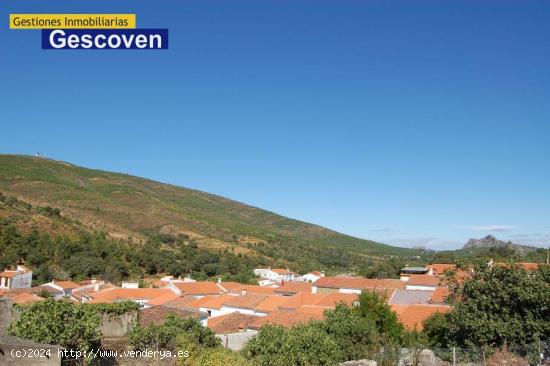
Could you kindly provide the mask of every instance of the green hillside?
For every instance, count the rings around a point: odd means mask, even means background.
[[[78,236],[81,232],[104,233],[108,239],[125,242],[138,247],[151,240],[166,242],[177,239],[196,245],[199,249],[214,252],[228,252],[258,258],[265,262],[302,268],[314,267],[331,268],[349,268],[359,266],[366,260],[372,261],[385,256],[411,257],[421,253],[418,251],[390,246],[341,234],[319,226],[291,219],[215,195],[123,174],[83,168],[64,162],[26,156],[0,155],[0,191],[32,206],[32,210],[10,209],[0,206],[0,217],[9,218],[11,223],[23,231],[37,228],[52,235]],[[60,209],[59,219],[53,218],[36,209],[48,207]]]

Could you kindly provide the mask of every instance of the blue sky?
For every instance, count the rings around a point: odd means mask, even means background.
[[[550,4],[546,1],[185,1],[29,1],[1,1],[0,44],[1,81],[0,152],[32,154],[39,150],[43,155],[85,166],[123,172],[210,192],[353,235],[403,246],[423,245],[438,249],[459,247],[469,238],[492,234],[500,238],[547,247],[550,242]],[[8,29],[8,13],[137,13],[138,28],[170,28],[170,51],[41,51],[39,31]]]

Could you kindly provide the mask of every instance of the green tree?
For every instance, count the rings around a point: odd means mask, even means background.
[[[375,322],[372,317],[365,317],[355,308],[351,308],[343,304],[338,304],[333,311],[327,311],[325,317],[323,324],[326,332],[337,344],[343,360],[352,360],[365,358],[373,353],[379,344],[379,338]]]
[[[34,340],[32,341],[50,344],[58,344],[69,349],[85,351],[98,346],[101,336],[99,328],[101,321],[101,314],[90,306],[75,305],[68,300],[58,300],[48,299],[44,301],[36,303],[27,308],[22,309],[21,317],[15,322],[10,325],[9,333],[20,338]]]
[[[375,292],[365,291],[360,296],[355,311],[359,316],[368,319],[374,323],[378,332],[385,342],[390,341],[396,343],[400,343],[405,332],[403,325],[398,320],[397,316],[386,302],[386,294],[382,295]]]
[[[256,337],[250,340],[241,353],[254,364],[261,365],[331,365],[343,361],[364,358],[374,358],[381,348],[399,349],[406,338],[404,329],[397,320],[396,316],[384,301],[384,297],[372,292],[361,294],[357,304],[352,307],[339,303],[334,310],[326,310],[324,321],[315,321],[288,329],[279,326],[269,325],[262,327]],[[394,365],[395,359],[383,361],[382,365]]]
[[[548,268],[542,268],[533,272],[527,272],[521,267],[514,264],[487,266],[486,261],[481,260],[467,266],[471,275],[461,283],[450,278],[451,300],[454,305],[453,311],[443,315],[437,315],[425,322],[425,332],[432,345],[440,347],[458,346],[467,348],[483,346],[496,347],[521,347],[550,337],[550,285],[547,275]]]
[[[160,325],[153,324],[145,327],[140,326],[136,326],[133,331],[129,334],[129,341],[133,348],[137,350],[152,349],[174,350],[178,349],[178,336],[183,335],[190,341],[203,347],[217,347],[221,345],[220,341],[210,329],[202,326],[198,320],[193,318],[182,318],[174,314],[169,314],[164,323]]]
[[[332,365],[343,359],[337,343],[334,339],[327,334],[322,323],[318,322],[312,322],[310,323],[296,326],[290,329],[284,329],[283,327],[275,325],[268,325],[261,328],[257,336],[250,340],[245,346],[242,352],[245,357],[252,360],[255,365],[285,366],[288,365],[302,366],[309,365]]]

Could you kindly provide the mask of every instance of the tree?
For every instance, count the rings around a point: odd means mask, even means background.
[[[361,317],[371,320],[375,325],[378,332],[385,342],[392,341],[390,342],[398,343],[402,341],[402,338],[405,332],[403,325],[398,320],[396,313],[392,311],[390,307],[386,302],[386,295],[381,295],[375,292],[368,291],[364,291],[360,296],[358,300],[358,304],[355,308],[355,312]]]
[[[195,344],[205,347],[217,347],[221,345],[220,340],[216,338],[213,331],[201,325],[197,319],[189,318],[184,319],[174,314],[169,314],[164,323],[160,325],[153,324],[145,327],[137,325],[129,335],[129,341],[133,348],[137,350],[154,349],[170,350],[173,351],[178,348],[178,336],[183,335],[190,341]]]
[[[327,311],[325,317],[323,324],[326,332],[336,343],[342,354],[342,360],[352,360],[365,358],[372,354],[379,345],[379,339],[375,321],[370,317],[363,316],[357,309],[351,308],[343,304],[338,304],[333,311]]]
[[[250,340],[241,353],[254,364],[261,365],[330,365],[349,360],[374,357],[381,348],[392,347],[398,349],[403,342],[405,332],[403,327],[398,323],[395,315],[385,303],[383,297],[373,292],[361,294],[358,304],[352,307],[339,303],[334,310],[326,310],[324,321],[315,321],[288,329],[280,326],[268,325],[261,328],[257,336]],[[382,365],[396,363],[394,359],[381,362]]]
[[[276,325],[267,325],[261,328],[257,336],[250,340],[245,346],[242,352],[245,357],[253,360],[255,365],[262,365],[279,366],[294,365],[298,366],[307,365],[332,365],[342,360],[342,355],[339,349],[337,342],[326,333],[322,323],[318,322],[312,322],[308,324],[299,325],[289,329]]]
[[[461,283],[450,277],[451,300],[455,309],[444,315],[437,315],[425,322],[425,331],[432,345],[439,347],[459,346],[468,348],[481,346],[498,347],[521,347],[550,337],[550,285],[547,275],[547,267],[529,273],[521,267],[513,264],[488,266],[485,261],[478,261],[469,266],[470,276]]]
[[[10,325],[9,333],[20,338],[34,340],[32,341],[49,344],[58,344],[69,349],[85,351],[98,346],[101,336],[99,328],[101,321],[101,314],[93,308],[88,306],[76,305],[67,300],[59,300],[47,299],[47,300],[35,303],[29,307],[24,309],[19,319]]]

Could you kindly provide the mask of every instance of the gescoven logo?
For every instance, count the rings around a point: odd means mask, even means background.
[[[58,29],[54,30],[42,30],[42,49],[168,49],[168,29],[65,29]]]

